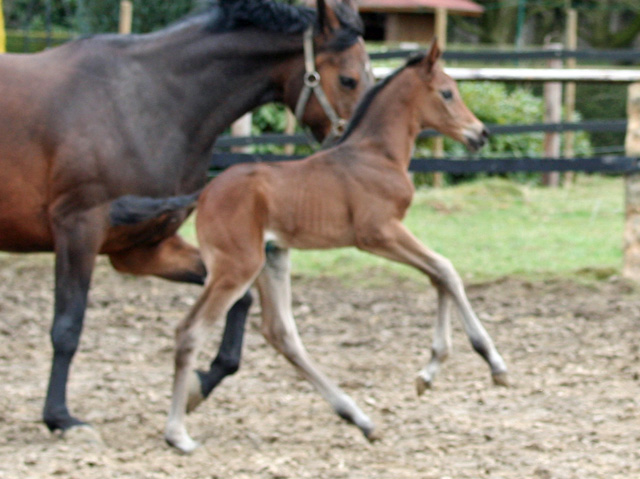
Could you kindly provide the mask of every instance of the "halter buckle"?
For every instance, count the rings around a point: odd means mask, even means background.
[[[308,87],[312,88],[316,88],[320,83],[320,78],[321,80],[320,74],[316,71],[312,71],[310,72],[306,72],[304,76],[304,84]]]

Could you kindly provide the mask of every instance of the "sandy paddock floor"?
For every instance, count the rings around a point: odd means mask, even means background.
[[[370,445],[357,430],[336,417],[322,399],[258,334],[259,308],[253,307],[246,339],[244,362],[240,372],[229,379],[188,420],[190,432],[203,446],[190,456],[180,455],[164,444],[162,434],[170,393],[174,328],[193,302],[200,289],[155,279],[120,276],[101,260],[95,275],[81,349],[75,360],[68,392],[73,413],[90,422],[103,439],[99,443],[84,431],[61,438],[49,434],[40,419],[51,354],[48,333],[52,308],[52,258],[48,255],[0,257],[0,471],[1,479],[99,478],[367,478],[515,478],[640,478],[640,291],[616,278],[587,286],[565,281],[531,283],[512,278],[468,287],[469,298],[510,367],[513,388],[493,387],[487,367],[470,347],[457,320],[454,324],[454,352],[431,391],[418,399],[414,389],[415,373],[428,361],[436,295],[426,281],[419,283],[398,280],[393,288],[375,289],[340,283],[332,279],[294,280],[294,308],[303,340],[321,368],[339,383],[376,422],[384,439]],[[203,366],[216,349],[219,327],[202,357]]]

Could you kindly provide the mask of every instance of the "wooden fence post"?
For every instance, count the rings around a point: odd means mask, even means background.
[[[132,24],[133,6],[131,0],[122,0],[120,3],[119,26],[119,34],[130,34],[132,30]]]
[[[231,132],[232,136],[240,137],[247,136],[251,136],[252,117],[252,113],[247,113],[231,124]],[[249,151],[249,147],[245,146],[238,146],[230,148],[232,152],[241,153],[245,153]]]
[[[3,4],[2,0],[0,0],[0,53],[4,53],[6,50],[6,36],[4,22],[3,9],[2,4]]]
[[[286,117],[285,130],[285,134],[290,135],[294,135],[297,122],[295,114],[287,107],[285,110]],[[293,155],[295,151],[295,144],[286,144],[284,147],[284,153],[287,155]]]
[[[438,6],[435,13],[435,36],[437,36],[440,49],[444,52],[446,50],[447,42],[447,32],[448,14],[447,9]],[[438,135],[433,140],[433,158],[444,158],[444,139],[442,135]],[[444,174],[441,172],[434,172],[433,177],[433,186],[437,188],[442,187],[444,183]],[[441,59],[441,63],[444,64]]]
[[[625,219],[624,242],[624,253],[623,276],[640,282],[640,173],[630,173],[625,176]],[[627,107],[628,123],[625,145],[626,156],[640,157],[640,83],[634,83],[629,86]]]
[[[562,118],[562,84],[559,82],[546,82],[544,85],[544,98],[545,108],[544,119],[545,123],[559,123]],[[544,140],[544,153],[546,157],[552,157],[556,158],[560,156],[560,151],[561,139],[559,134],[554,132],[545,133]],[[554,187],[558,186],[559,182],[559,172],[543,173],[543,185]],[[562,68],[562,60],[558,59],[549,60],[549,68]],[[562,44],[554,43],[546,46],[547,49],[554,50],[562,50]]]
[[[567,20],[566,49],[575,51],[577,48],[577,25],[578,17],[576,9],[572,8],[567,10]],[[576,90],[576,82],[568,82],[565,86],[565,122],[574,122]],[[564,137],[563,158],[572,158],[574,154],[575,132],[571,131],[566,131]],[[568,187],[574,182],[575,172],[565,172],[563,179],[563,186]],[[566,63],[566,67],[571,69],[576,68],[577,64],[576,58],[569,58]]]

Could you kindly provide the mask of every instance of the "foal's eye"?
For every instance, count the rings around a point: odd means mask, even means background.
[[[352,90],[356,88],[358,83],[357,80],[351,77],[344,76],[340,75],[339,78],[340,84],[344,87]]]
[[[442,90],[440,93],[445,100],[451,100],[453,97],[453,92],[450,90]]]

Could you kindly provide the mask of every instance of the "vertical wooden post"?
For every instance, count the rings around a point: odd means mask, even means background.
[[[575,51],[577,48],[577,25],[578,17],[576,9],[572,8],[567,10],[567,20],[566,49]],[[572,122],[574,119],[576,91],[576,82],[569,82],[565,84],[565,99],[564,103],[565,109],[565,122]],[[574,157],[574,146],[575,134],[572,130],[564,133],[564,142],[563,155],[566,159]],[[573,183],[575,172],[565,172],[563,179],[563,184],[566,188]],[[571,69],[576,68],[577,64],[576,58],[569,58],[566,63],[566,67]]]
[[[288,135],[292,135],[295,133],[295,129],[297,122],[295,115],[289,108],[285,108],[286,116],[285,133]],[[286,144],[284,147],[284,153],[287,155],[292,155],[295,150],[294,144]]]
[[[444,52],[447,45],[447,33],[448,13],[446,8],[438,7],[435,13],[435,36],[437,36],[440,49]],[[436,136],[433,141],[433,158],[442,158],[444,155],[444,138],[441,136]],[[442,187],[444,183],[444,176],[442,172],[435,172],[433,178],[433,186],[437,188]]]
[[[2,4],[2,0],[0,0],[0,53],[2,53],[6,52],[6,36],[4,22],[3,9]]]
[[[249,136],[251,135],[252,117],[252,113],[247,113],[231,124],[231,134],[236,137]],[[248,147],[244,146],[238,147],[232,147],[231,150],[232,152],[243,153],[248,151]]]
[[[624,253],[623,276],[640,282],[640,173],[630,173],[625,176],[625,219],[624,242]],[[625,144],[625,151],[627,156],[640,157],[640,82],[629,85],[627,106],[628,122]]]
[[[132,24],[133,6],[131,0],[122,0],[120,3],[119,28],[119,34],[130,34],[132,30]]]
[[[544,87],[544,100],[545,106],[544,123],[560,123],[562,115],[562,84],[559,82],[545,82]],[[544,140],[544,153],[546,157],[560,157],[560,134],[553,132],[545,133]],[[556,187],[559,183],[559,172],[543,173],[543,184],[546,186]],[[549,60],[549,68],[562,68],[562,60],[558,59]],[[562,45],[557,43],[546,45],[546,49],[558,50],[562,50]]]

